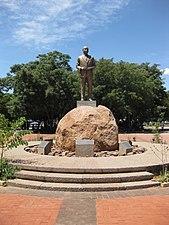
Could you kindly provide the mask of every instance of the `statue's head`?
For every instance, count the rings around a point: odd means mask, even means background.
[[[86,46],[84,46],[82,50],[84,54],[88,54],[89,50],[90,49]]]

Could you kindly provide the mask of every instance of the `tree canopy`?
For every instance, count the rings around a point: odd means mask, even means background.
[[[77,71],[73,71],[69,64],[70,56],[59,52],[55,51],[44,54],[38,55],[35,61],[29,62],[25,64],[18,64],[12,66],[9,74],[4,78],[0,78],[0,113],[4,114],[9,118],[17,118],[23,116],[28,119],[43,121],[47,130],[54,131],[53,125],[56,120],[60,120],[67,112],[76,106],[76,100],[80,99],[79,77]],[[157,64],[151,65],[147,63],[138,64],[121,61],[116,63],[111,59],[102,59],[98,60],[93,79],[94,83],[94,87],[93,94],[98,104],[106,105],[114,114],[121,130],[136,130],[141,129],[144,122],[153,120],[156,121],[160,115],[159,108],[166,108],[165,119],[169,119],[169,105],[168,94],[165,90],[162,78],[161,77],[162,73]],[[12,90],[11,94],[7,92],[10,88]]]
[[[59,119],[68,111],[75,106],[75,102],[74,98],[76,94],[75,90],[72,86],[75,79],[69,64],[70,57],[68,55],[60,53],[61,52],[50,52],[47,54],[39,55],[35,61],[24,64],[16,65],[12,66],[8,79],[12,84],[13,92],[13,96],[10,100],[10,104],[11,112],[15,117],[24,116],[28,119],[43,121],[45,123],[45,127],[51,129],[52,124],[54,119]]]
[[[134,130],[140,129],[144,121],[156,120],[158,116],[157,106],[163,106],[166,94],[161,77],[161,72],[158,68],[158,65],[154,64],[155,65],[151,66],[147,63],[141,64],[130,63],[121,61],[115,64],[112,59],[100,59],[97,63],[95,74],[95,85],[94,94],[96,99],[99,104],[105,105],[113,111],[118,122],[119,120],[119,125],[121,125],[127,129]]]

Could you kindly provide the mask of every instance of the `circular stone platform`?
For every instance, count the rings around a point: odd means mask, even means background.
[[[8,185],[23,187],[49,190],[72,191],[101,191],[124,190],[129,189],[150,187],[159,185],[159,183],[151,180],[153,176],[152,172],[162,165],[161,154],[164,149],[164,145],[147,143],[144,142],[140,143],[134,143],[144,147],[148,150],[145,153],[128,156],[112,157],[74,157],[70,158],[66,157],[57,157],[37,155],[24,151],[24,146],[21,146],[16,149],[9,150],[5,152],[5,155],[11,162],[20,166],[21,170],[17,175],[17,179],[8,181]],[[34,142],[30,144],[38,144],[38,142]],[[169,165],[169,157],[166,163]],[[165,145],[166,149],[169,145]],[[166,153],[169,155],[169,151]]]
[[[144,147],[147,151],[142,154],[131,155],[126,157],[127,156],[113,157],[75,157],[71,158],[67,157],[54,157],[46,155],[38,155],[24,151],[24,146],[19,146],[18,148],[14,148],[5,152],[5,157],[13,161],[23,162],[24,165],[27,160],[30,165],[42,166],[60,168],[66,168],[71,169],[76,168],[91,169],[108,168],[113,169],[117,168],[118,169],[122,168],[145,167],[149,167],[158,165],[162,165],[162,161],[160,160],[163,148],[162,144],[155,144],[144,142],[135,142],[134,144]],[[39,144],[41,141],[33,141],[28,144],[34,145]],[[168,159],[166,163],[169,164],[169,150],[167,153]],[[169,145],[165,145],[167,147],[169,148]]]

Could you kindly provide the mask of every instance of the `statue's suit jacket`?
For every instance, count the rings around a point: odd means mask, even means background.
[[[95,67],[95,62],[94,58],[89,55],[88,57],[87,57],[83,55],[82,55],[78,57],[77,64],[77,69],[79,65],[81,67],[87,67],[85,68],[91,67]],[[86,70],[81,70],[81,69],[79,70],[82,77],[83,76],[92,76],[93,72],[93,70],[94,68]]]

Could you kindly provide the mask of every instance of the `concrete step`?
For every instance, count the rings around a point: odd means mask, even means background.
[[[20,179],[30,180],[47,182],[66,183],[111,183],[139,181],[146,180],[150,180],[153,178],[153,174],[145,171],[143,172],[137,172],[123,173],[103,174],[85,174],[57,173],[50,173],[44,172],[30,171],[22,170],[16,173],[16,177]]]
[[[19,179],[16,179],[12,180],[8,180],[7,183],[8,185],[18,187],[36,189],[46,190],[57,191],[106,191],[125,190],[136,189],[152,187],[160,185],[159,184],[159,182],[151,181],[152,180],[146,181],[127,182],[117,183],[91,183],[84,184],[70,183],[56,183],[36,181]]]
[[[91,164],[91,167],[77,167],[63,166],[62,163],[59,167],[57,166],[53,166],[35,165],[28,164],[14,163],[10,163],[17,166],[21,169],[24,170],[34,171],[45,172],[65,173],[74,173],[85,174],[83,173],[92,174],[96,174],[101,173],[99,174],[106,173],[117,173],[130,172],[134,172],[145,171],[149,168],[147,166],[143,166],[129,167],[124,167],[120,166],[116,168],[112,167],[105,166],[103,163],[103,165],[99,165],[99,167],[94,165],[93,167]]]

